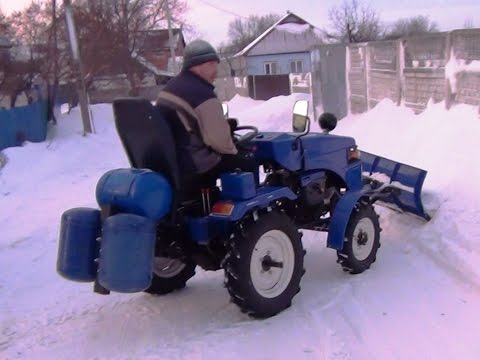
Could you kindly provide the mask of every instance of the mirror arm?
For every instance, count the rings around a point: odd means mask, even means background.
[[[310,120],[308,116],[306,118],[306,126],[305,131],[301,133],[296,136],[292,147],[294,151],[300,147],[301,149],[300,148],[302,159],[303,157],[303,148],[301,145],[300,138],[308,134],[310,129]]]

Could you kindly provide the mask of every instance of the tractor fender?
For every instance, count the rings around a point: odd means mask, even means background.
[[[343,247],[346,229],[352,212],[359,199],[366,195],[366,190],[354,190],[356,191],[351,191],[342,196],[336,205],[330,224],[328,234],[327,243],[327,247],[332,248],[340,251]]]
[[[257,192],[256,196],[247,200],[239,201],[226,200],[215,203],[209,216],[211,219],[227,221],[233,222],[241,219],[248,213],[254,209],[259,209],[266,208],[272,204],[273,202],[281,199],[296,200],[297,196],[292,190],[287,187],[263,187]]]

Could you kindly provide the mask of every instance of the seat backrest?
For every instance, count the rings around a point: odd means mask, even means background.
[[[146,168],[164,174],[176,190],[180,190],[181,182],[180,172],[177,159],[175,141],[167,120],[166,109],[155,106],[147,99],[130,97],[131,98],[120,98],[113,101],[113,109],[116,128],[128,157],[131,166],[135,168]]]

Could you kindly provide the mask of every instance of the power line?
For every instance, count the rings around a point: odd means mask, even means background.
[[[215,5],[204,0],[198,0],[202,3],[215,9],[223,12],[228,13],[235,16],[245,19],[249,19],[247,17],[240,15],[232,11],[227,10],[219,7]]]

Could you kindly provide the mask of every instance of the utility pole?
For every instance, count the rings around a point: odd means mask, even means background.
[[[168,0],[164,0],[165,2],[165,10],[167,19],[168,27],[169,39],[170,49],[171,59],[172,57],[173,72],[176,76],[177,72],[176,60],[175,47],[173,41],[173,32],[171,23],[172,23],[171,15],[170,11],[169,2]]]
[[[71,4],[71,0],[63,0],[65,8],[66,23],[67,27],[69,41],[77,73],[77,86],[84,132],[84,134],[93,132],[88,107],[88,101],[84,78],[83,66],[81,61],[79,44],[75,26]]]

